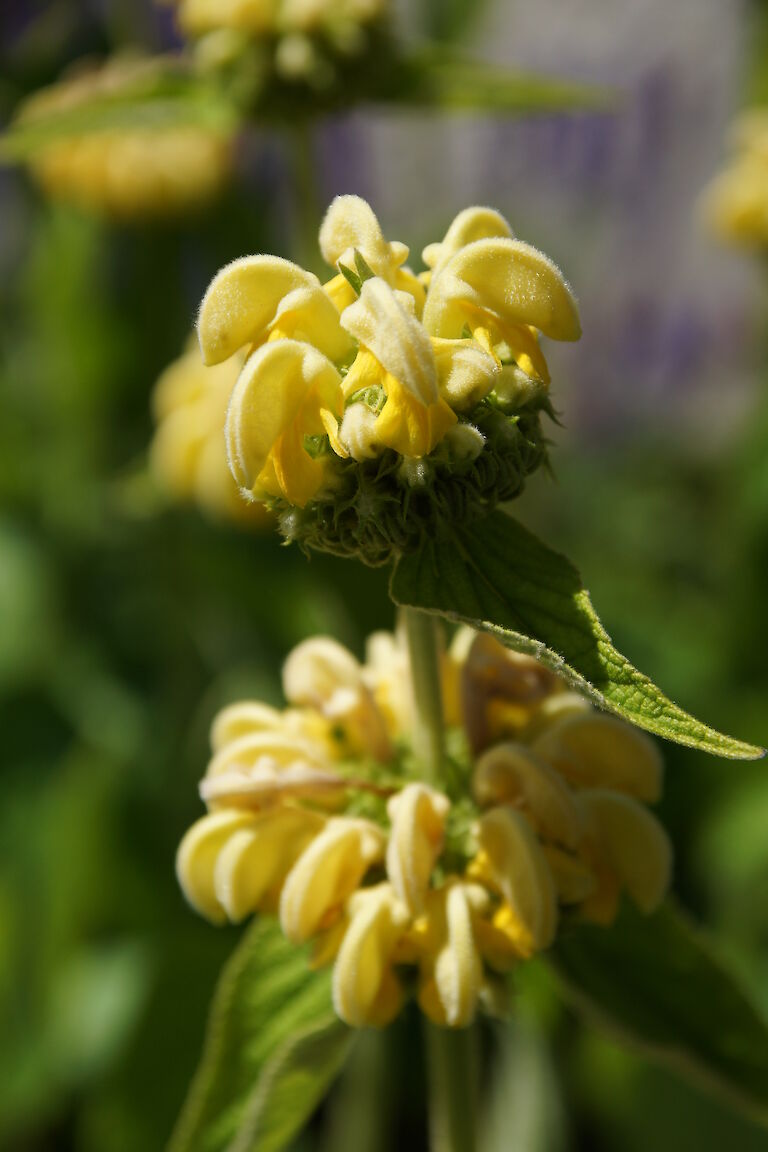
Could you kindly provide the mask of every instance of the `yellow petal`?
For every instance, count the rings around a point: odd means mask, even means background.
[[[403,998],[402,990],[391,969],[392,954],[408,920],[408,913],[396,898],[391,885],[384,883],[358,893],[348,902],[349,925],[338,953],[333,972],[333,1005],[340,1018],[353,1027],[384,1026],[392,1020],[401,1007]]]
[[[235,832],[253,826],[256,818],[252,814],[239,812],[224,811],[206,815],[193,824],[182,839],[176,858],[176,872],[178,880],[187,901],[200,913],[214,923],[223,923],[226,919],[226,913],[216,894],[214,879],[215,865],[220,852]]]
[[[349,458],[350,453],[342,442],[339,436],[340,427],[339,422],[335,415],[327,409],[321,409],[320,415],[325,431],[328,436],[331,447],[338,456],[343,459]]]
[[[429,245],[422,253],[423,258],[428,267],[435,271],[453,255],[468,244],[478,240],[493,237],[513,238],[514,233],[505,218],[495,210],[484,207],[470,207],[460,212],[454,219],[448,229],[442,242]]]
[[[517,365],[526,375],[545,385],[550,384],[550,375],[545,358],[541,350],[535,330],[525,325],[505,326],[504,333],[504,338]]]
[[[214,886],[216,897],[230,920],[235,923],[263,907],[266,900],[274,896],[294,862],[323,825],[323,817],[306,809],[281,807],[260,814],[255,823],[235,831],[221,848],[214,865]]]
[[[360,884],[371,865],[383,857],[386,838],[379,827],[366,820],[340,817],[329,820],[324,829],[301,856],[287,878],[281,895],[280,920],[285,935],[294,942],[301,943],[329,924],[331,919]]]
[[[578,806],[570,790],[558,774],[543,760],[520,744],[509,742],[495,746],[484,753],[477,763],[474,771],[473,786],[476,798],[481,805],[511,804],[529,810],[542,837],[556,841],[568,847],[576,847],[583,833],[583,819]]]
[[[584,860],[554,845],[544,844],[542,848],[552,873],[560,901],[566,904],[576,904],[581,903],[593,894],[597,885],[593,872]]]
[[[423,406],[438,402],[437,371],[430,341],[422,325],[404,305],[395,292],[385,281],[377,277],[363,283],[359,299],[345,310],[341,318],[342,325],[360,344],[371,352],[386,371],[397,379]]]
[[[494,387],[499,368],[499,362],[477,342],[465,339],[455,340],[432,338],[431,342],[437,369],[440,395],[454,411],[464,411],[475,407]]]
[[[474,1019],[482,983],[482,963],[473,927],[473,917],[487,904],[487,893],[476,885],[451,884],[432,894],[427,911],[436,943],[435,953],[423,967],[419,997],[419,1004],[426,1015],[437,1024],[446,1024],[451,1028],[466,1028]]]
[[[387,400],[376,421],[375,432],[380,443],[407,457],[416,458],[428,455],[442,439],[446,433],[457,421],[457,416],[443,399],[439,399],[436,403],[425,405],[408,390],[393,376],[387,374],[385,381]]]
[[[320,249],[325,261],[334,268],[340,259],[354,269],[354,248],[359,251],[371,269],[378,275],[386,275],[394,259],[390,247],[386,241],[374,212],[364,199],[352,195],[343,195],[335,198],[329,207],[321,225],[319,236]],[[400,258],[400,264],[407,256],[407,248]]]
[[[302,508],[312,499],[323,485],[325,478],[325,460],[312,458],[305,448],[304,437],[308,429],[297,419],[277,440],[272,451],[271,460],[280,489],[287,501],[295,506]]]
[[[582,793],[580,799],[596,830],[600,848],[609,866],[640,910],[647,914],[655,910],[664,898],[670,883],[672,860],[671,846],[665,830],[647,809],[629,796],[606,790],[595,790]]]
[[[391,826],[386,858],[387,872],[395,892],[412,913],[419,913],[423,909],[432,871],[442,848],[444,822],[450,807],[447,797],[422,783],[411,783],[390,799],[387,808]]]
[[[424,313],[424,325],[433,336],[460,338],[469,313],[474,310],[478,317],[489,316],[502,325],[531,325],[552,338],[562,340],[577,340],[581,332],[576,302],[568,285],[554,263],[531,246],[520,241],[503,238],[481,239],[463,248],[448,260],[431,282]]]
[[[278,316],[285,297],[291,296],[291,306],[286,310],[294,316],[298,309],[303,315],[303,325],[317,343],[317,347],[332,359],[342,358],[349,349],[349,340],[339,326],[338,313],[315,276],[289,261],[272,255],[242,257],[225,266],[213,279],[202,301],[198,319],[198,335],[205,364],[216,364],[229,358],[240,348],[261,342]]]
[[[538,840],[524,817],[510,808],[495,808],[481,817],[478,827],[478,842],[480,851],[471,868],[471,874],[486,882],[505,899],[526,930],[530,933],[535,950],[546,948],[553,940],[557,923],[556,891],[550,870]]]
[[[247,774],[262,760],[267,759],[279,765],[286,765],[298,759],[321,765],[324,751],[323,746],[308,739],[300,733],[282,729],[249,732],[225,743],[213,756],[206,771],[206,778],[212,778],[231,773]]]
[[[659,750],[653,739],[623,721],[592,710],[564,716],[535,740],[531,748],[537,755],[546,760],[571,783],[577,787],[614,789],[648,802],[656,801],[662,792],[663,764]]]
[[[482,957],[495,971],[503,973],[509,971],[522,959],[529,959],[535,953],[535,946],[531,934],[508,904],[503,904],[494,914],[490,920],[483,917],[476,918],[474,927],[476,940]]]
[[[304,489],[306,471],[316,477],[320,465],[303,449],[303,434],[312,434],[322,425],[319,414],[322,407],[337,412],[341,405],[341,378],[333,363],[310,346],[288,339],[265,344],[247,361],[233,392],[228,412],[226,429],[230,466],[237,482],[243,489],[254,491],[274,449],[279,448],[283,491],[294,484]],[[285,434],[290,434],[289,439],[280,443]]]
[[[234,740],[258,732],[271,732],[280,731],[284,726],[282,713],[278,710],[260,702],[252,701],[243,701],[227,706],[217,713],[211,726],[210,739],[212,750],[216,752]]]

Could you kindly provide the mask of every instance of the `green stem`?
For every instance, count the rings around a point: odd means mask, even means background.
[[[425,1020],[430,1090],[430,1152],[476,1152],[477,1100],[475,1032],[474,1028],[454,1029],[441,1028]]]
[[[297,263],[311,270],[317,268],[319,258],[318,237],[321,215],[317,194],[316,171],[313,155],[313,120],[302,117],[290,125],[286,132],[290,148],[294,194],[296,198],[296,225],[294,229],[295,245],[293,256]]]
[[[414,750],[425,771],[426,776],[433,783],[439,785],[441,781],[444,755],[444,731],[443,708],[439,656],[439,643],[438,624],[435,616],[415,609],[403,608],[402,614],[407,640],[411,672],[413,703],[413,725],[412,736]]]
[[[475,1152],[477,1123],[476,1108],[476,1059],[474,1030],[441,1028],[424,1021],[429,1071],[431,1152]],[[429,781],[440,788],[444,771],[444,720],[441,682],[439,625],[435,616],[414,609],[404,608],[401,617],[407,637],[413,694],[413,715],[412,734],[414,751]]]

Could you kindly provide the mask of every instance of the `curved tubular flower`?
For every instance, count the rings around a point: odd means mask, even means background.
[[[397,895],[413,914],[423,910],[433,869],[442,849],[444,825],[450,805],[445,796],[419,782],[407,785],[389,801],[387,808],[391,826],[386,858],[387,871]]]
[[[241,488],[255,497],[283,495],[290,503],[302,508],[325,482],[326,460],[312,456],[307,450],[307,439],[324,434],[323,412],[332,413],[341,406],[341,377],[332,363],[309,345],[287,338],[268,343],[258,350],[247,362],[231,397],[226,428],[230,467]]]
[[[452,883],[431,894],[425,958],[422,962],[419,1004],[425,1014],[437,1024],[460,1028],[465,1027],[474,1019],[484,980],[483,963],[475,937],[474,919],[476,914],[485,911],[489,902],[488,893],[476,884]]]
[[[412,992],[426,1016],[446,1027],[463,1027],[498,998],[499,976],[552,944],[561,916],[610,924],[624,894],[644,913],[652,912],[664,897],[670,880],[671,850],[666,834],[642,800],[657,798],[662,778],[654,746],[619,721],[607,721],[532,659],[510,653],[490,637],[460,630],[441,662],[455,772],[450,794],[419,779],[413,749],[408,655],[399,637],[378,633],[369,640],[365,665],[327,636],[304,641],[288,656],[284,671],[285,694],[292,706],[282,711],[248,700],[226,707],[215,720],[211,732],[213,754],[200,790],[211,811],[190,828],[179,849],[176,871],[191,905],[214,922],[237,921],[252,913],[277,914],[285,936],[297,944],[312,942],[312,965],[333,965],[333,999],[338,1016],[354,1027],[386,1025]],[[482,733],[478,747],[466,737]]]
[[[704,220],[715,234],[729,242],[763,249],[768,242],[768,112],[763,105],[744,110],[736,119],[729,132],[730,156],[725,166],[704,192],[701,205]]]
[[[510,807],[497,807],[485,814],[479,822],[478,835],[479,852],[472,866],[471,875],[481,878],[503,898],[528,934],[533,951],[545,948],[553,941],[557,924],[556,890],[549,866],[537,838],[524,818]]]
[[[404,1000],[402,985],[393,972],[392,963],[397,944],[408,922],[408,912],[398,900],[391,885],[386,882],[358,892],[349,900],[347,911],[349,924],[339,950],[333,973],[333,999],[335,1010],[342,1020],[353,1027],[372,1026],[381,1027],[389,1023],[399,1012]]]
[[[305,942],[338,915],[347,898],[356,890],[369,867],[384,855],[385,839],[378,826],[364,819],[332,818],[299,859],[286,880],[280,900],[280,920],[285,936],[297,943]]]

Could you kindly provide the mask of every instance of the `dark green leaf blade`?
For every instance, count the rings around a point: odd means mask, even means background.
[[[721,734],[686,713],[616,651],[595,612],[578,572],[567,558],[551,550],[515,520],[498,510],[472,526],[458,527],[452,537],[427,542],[420,552],[401,557],[396,563],[389,592],[397,604],[439,613],[448,618],[491,633],[508,647],[535,656],[589,696],[598,705],[659,736],[727,758],[753,759],[763,755],[762,749]]]
[[[768,1124],[768,1026],[728,970],[720,963],[696,929],[669,904],[649,918],[626,906],[613,928],[579,924],[563,930],[546,960],[575,1006],[619,1040],[689,1077],[715,1089],[764,1124]]]
[[[329,971],[314,972],[309,968],[305,951],[287,942],[274,919],[256,920],[223,970],[213,1001],[202,1058],[170,1142],[168,1152],[244,1152],[257,1146],[248,1139],[251,1132],[259,1136],[259,1148],[278,1149],[305,1123],[340,1068],[351,1040],[349,1030],[336,1019],[331,1003]]]

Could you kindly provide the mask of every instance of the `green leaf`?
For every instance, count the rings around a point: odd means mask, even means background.
[[[329,971],[315,972],[309,968],[305,951],[288,943],[273,919],[256,920],[224,969],[213,1001],[202,1059],[169,1146],[169,1152],[251,1152],[277,1152],[303,1126],[341,1068],[351,1044],[352,1034],[336,1017],[331,1006]]]
[[[645,917],[627,905],[612,928],[587,925],[565,927],[546,960],[576,1007],[619,1039],[654,1059],[707,1086],[715,1088],[761,1122],[768,1125],[768,1026],[729,972],[712,953],[707,943],[680,912],[668,905],[651,917]]]
[[[548,548],[514,519],[497,511],[473,525],[457,528],[452,537],[426,541],[421,551],[401,557],[396,563],[389,590],[395,603],[430,611],[493,634],[508,647],[534,656],[591,698],[598,705],[659,736],[727,758],[753,759],[763,755],[762,749],[721,734],[685,713],[615,649],[595,612],[579,574],[568,559]]]
[[[536,74],[517,72],[481,61],[467,59],[433,46],[401,62],[397,70],[397,85],[391,96],[401,102],[451,109],[457,111],[522,113],[589,110],[610,110],[617,102],[617,94],[603,87]]]
[[[19,115],[0,138],[0,163],[17,163],[26,161],[42,148],[73,136],[115,130],[149,130],[193,126],[226,133],[235,131],[238,121],[236,110],[218,89],[178,68],[162,68],[159,61],[156,68],[130,82],[77,103]]]

